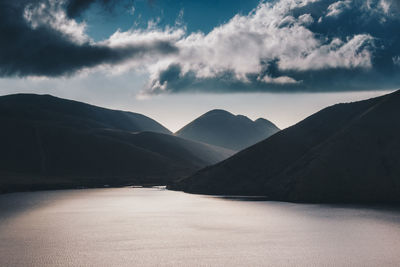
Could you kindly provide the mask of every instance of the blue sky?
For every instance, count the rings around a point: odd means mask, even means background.
[[[235,14],[246,14],[256,7],[259,2],[258,0],[241,0],[237,1],[227,0],[207,0],[199,1],[177,0],[155,0],[153,1],[139,0],[130,1],[118,6],[111,12],[105,12],[103,7],[97,3],[93,4],[89,9],[84,12],[78,20],[87,22],[89,26],[87,31],[90,36],[96,40],[101,40],[107,38],[118,29],[125,31],[131,28],[146,28],[149,20],[158,20],[161,27],[168,25],[174,25],[178,21],[184,23],[187,28],[188,33],[199,31],[207,33],[212,30],[215,26],[223,24],[230,20]]]
[[[211,108],[223,108],[236,114],[240,113],[254,119],[265,116],[283,129],[326,106],[339,102],[353,101],[387,93],[400,87],[400,4],[398,0],[313,0],[237,1],[129,0],[3,0],[0,5],[0,95],[15,93],[46,93],[108,107],[129,110],[150,115],[174,131]]]

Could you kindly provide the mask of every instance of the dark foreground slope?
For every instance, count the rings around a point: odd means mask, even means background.
[[[96,114],[98,108],[102,112],[109,112],[96,106],[94,111],[82,103],[72,102],[72,107],[66,106],[61,110],[57,103],[66,104],[65,100],[44,96],[55,104],[51,107],[46,101],[42,104],[36,104],[35,109],[28,102],[25,107],[14,99],[16,110],[6,101],[0,98],[0,122],[1,126],[0,137],[0,192],[54,188],[92,187],[105,185],[116,186],[131,184],[164,184],[180,177],[186,176],[201,168],[222,160],[233,154],[231,151],[183,139],[167,134],[152,132],[134,132],[122,129],[139,129],[147,128],[133,119],[133,126],[129,123],[131,119],[129,113],[127,120],[112,117],[106,120],[102,115],[84,116],[69,114],[76,105],[82,109],[89,108],[83,113],[88,114]],[[163,127],[159,127],[157,123],[139,114],[134,115],[151,121],[148,124],[162,131]]]
[[[261,118],[253,121],[246,117],[241,115],[236,116],[224,110],[212,110],[199,117],[178,131],[175,135],[181,137],[218,146],[238,151],[254,144],[270,136],[280,130],[274,124],[267,120]]]
[[[243,151],[216,165],[204,169],[192,176],[172,186],[172,188],[194,193],[248,195],[263,195],[275,200],[307,202],[400,202],[400,91],[385,96],[353,103],[334,105],[315,114],[294,126],[280,132],[260,143]]]

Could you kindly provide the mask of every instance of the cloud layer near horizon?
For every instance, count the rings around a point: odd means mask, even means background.
[[[124,32],[118,31],[102,42],[94,42],[85,32],[86,25],[75,20],[94,0],[46,1],[22,0],[16,4],[10,0],[6,0],[0,6],[0,34],[7,37],[0,40],[0,76],[56,76],[73,74],[78,71],[102,68],[113,72],[133,69],[147,72],[150,78],[142,94],[152,94],[197,91],[220,92],[275,91],[326,91],[380,89],[394,88],[400,85],[400,7],[398,0],[282,0],[262,2],[249,14],[236,16],[226,23],[218,26],[208,33],[187,33],[183,25],[161,28],[155,23],[150,23],[147,29],[134,29]],[[119,1],[97,0],[109,7]]]

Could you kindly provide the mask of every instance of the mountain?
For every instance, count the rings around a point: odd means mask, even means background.
[[[170,131],[157,122],[143,115],[135,113],[123,111],[107,109],[75,101],[58,98],[50,95],[19,94],[0,97],[0,118],[11,119],[29,120],[38,122],[42,121],[70,127],[83,128],[89,129],[94,128],[102,128],[115,129],[134,132],[149,131],[170,134]]]
[[[174,179],[186,176],[201,168],[222,160],[233,154],[233,151],[184,139],[170,135],[168,130],[151,119],[139,114],[105,109],[81,103],[48,96],[28,95],[13,95],[0,97],[0,192],[42,189],[86,187],[94,187],[106,185],[117,186],[132,184],[166,184]]]
[[[265,196],[273,200],[304,202],[400,202],[400,90],[389,95],[358,102],[334,105],[323,110],[255,145],[214,166],[208,167],[185,179],[171,186],[171,188],[196,193],[238,195],[256,195]]]
[[[235,115],[223,110],[213,110],[204,114],[187,125],[175,133],[176,136],[218,146],[237,151],[241,150],[254,144],[266,138],[279,131],[279,128],[269,121],[261,118],[254,121],[251,120],[245,116],[239,115]]]

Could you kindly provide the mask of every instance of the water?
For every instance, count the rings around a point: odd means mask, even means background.
[[[296,204],[261,201],[246,201],[194,195],[157,189],[122,188],[116,189],[67,190],[0,195],[0,266],[276,266],[400,266],[400,212],[388,209],[373,209],[358,207]]]

